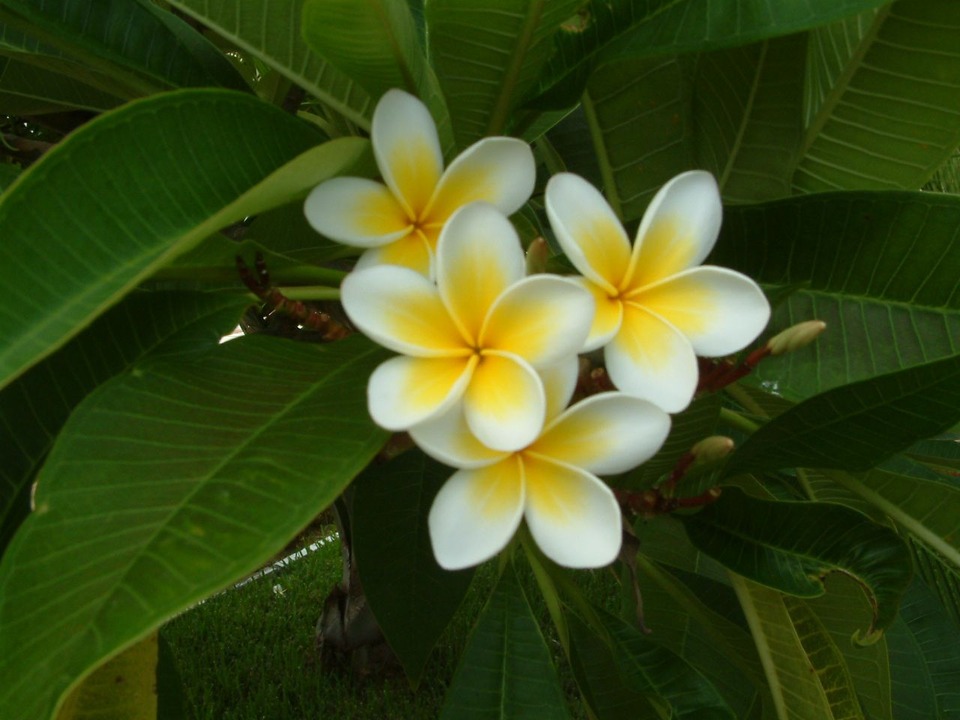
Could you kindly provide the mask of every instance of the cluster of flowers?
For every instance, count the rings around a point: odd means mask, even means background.
[[[756,283],[723,267],[699,267],[719,233],[722,208],[716,183],[708,173],[696,171],[676,176],[652,199],[632,248],[620,221],[599,192],[584,179],[565,172],[552,177],[546,187],[546,212],[558,243],[581,276],[529,275],[518,235],[507,216],[524,206],[535,188],[535,162],[529,146],[516,138],[492,137],[476,142],[445,169],[436,128],[426,107],[412,95],[392,89],[379,101],[372,122],[372,146],[384,184],[361,178],[340,177],[321,184],[306,198],[305,213],[312,226],[329,238],[366,249],[340,291],[348,318],[368,337],[399,354],[375,369],[368,386],[369,410],[374,421],[390,431],[407,431],[425,453],[457,469],[436,497],[427,520],[435,556],[442,568],[457,569],[481,563],[505,547],[524,519],[541,551],[560,565],[579,568],[604,566],[616,558],[621,545],[621,513],[612,491],[597,475],[622,473],[644,462],[660,448],[670,429],[669,415],[685,408],[697,389],[697,356],[723,356],[741,349],[757,337],[769,319],[770,307]],[[619,391],[594,394],[568,407],[578,379],[578,354],[602,349],[609,377]]]

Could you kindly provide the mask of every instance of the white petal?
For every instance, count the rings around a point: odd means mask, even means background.
[[[356,271],[346,276],[341,286],[341,300],[348,317],[364,334],[385,347],[404,354],[422,357],[448,357],[452,355],[468,356],[472,352],[451,320],[435,286],[426,278],[413,270],[395,266],[383,265]]]
[[[596,474],[614,474],[628,471],[650,458],[659,450],[669,433],[670,419],[668,415],[650,402],[620,393],[603,393],[586,398],[570,408],[546,428],[539,439],[526,451],[581,468]]]
[[[408,268],[424,276],[432,279],[434,266],[433,255],[428,242],[420,231],[414,231],[399,239],[379,247],[367,249],[358,259],[354,267],[354,271],[384,265],[394,265]]]
[[[463,415],[463,402],[457,402],[446,412],[428,421],[415,425],[409,429],[410,436],[423,451],[438,461],[456,468],[467,469],[486,466],[503,459],[507,453],[490,449],[478,441],[470,430]]]
[[[514,138],[500,137],[491,137],[480,140],[462,152],[444,172],[426,214],[426,223],[442,223],[461,207],[473,201],[487,201],[505,215],[509,215],[520,209],[527,201],[533,192],[536,176],[536,166],[532,151],[527,143]]]
[[[433,194],[443,170],[442,153],[434,122],[426,106],[417,98],[403,91],[393,89],[386,92],[377,104],[372,121],[371,138],[376,161],[384,180],[410,218],[419,219]]]
[[[304,213],[310,225],[320,233],[338,242],[352,246],[365,248],[381,246],[404,237],[412,231],[412,224],[395,198],[385,186],[371,180],[361,178],[341,177],[325,181],[311,191],[304,203]]]
[[[441,297],[464,336],[476,341],[483,322],[495,300],[511,285],[525,276],[525,261],[518,236],[510,221],[488,203],[473,203],[458,210],[450,219],[442,231],[437,245],[437,283]]]
[[[576,388],[579,374],[580,365],[578,356],[571,355],[558,362],[548,366],[542,367],[537,370],[543,382],[546,400],[546,422],[550,422],[554,418],[560,415],[567,406]]]
[[[462,397],[473,373],[477,361],[460,358],[417,358],[398,356],[386,361],[376,368],[370,378],[368,386],[368,404],[370,415],[379,426],[392,431],[402,431],[445,412]]]
[[[504,353],[484,353],[464,396],[464,414],[471,431],[481,443],[495,450],[512,451],[524,447],[533,441],[541,432],[545,419],[546,404],[542,382],[536,372],[520,358]]]
[[[583,347],[594,318],[595,307],[592,295],[573,280],[549,275],[537,275],[522,279],[510,287],[495,301],[480,336],[480,346],[509,352],[518,355],[537,367],[554,363],[569,355],[576,355]]]
[[[722,206],[718,187],[712,175],[703,171],[690,171],[677,176],[664,185],[651,202],[641,221],[630,262],[630,271],[622,288],[639,288],[658,281],[701,263],[713,248],[719,233],[722,219]]]
[[[624,319],[619,332],[605,347],[604,354],[608,375],[616,387],[626,393],[652,402],[667,412],[675,413],[684,409],[693,397],[698,379],[698,367],[695,354],[688,340],[675,328],[660,317],[626,302],[624,309]]]
[[[585,288],[593,296],[595,307],[595,315],[589,334],[581,351],[583,353],[590,352],[607,344],[618,332],[623,318],[623,305],[619,296],[610,296],[604,288],[583,277],[575,277],[570,279]]]
[[[434,501],[428,516],[428,526],[435,557],[440,566],[449,570],[461,569],[478,564],[492,557],[505,547],[516,531],[522,518],[525,494],[522,473],[518,459],[512,456],[503,461],[487,467],[456,472],[441,489]]]
[[[688,338],[697,354],[706,357],[723,356],[740,350],[758,337],[765,327],[770,317],[770,306],[759,286],[749,277],[725,268],[707,266],[690,269],[657,284],[648,287],[629,297],[630,301],[638,303],[667,320]]]
[[[564,252],[580,273],[610,294],[615,294],[628,270],[630,259],[630,243],[620,221],[598,190],[581,177],[568,173],[559,173],[550,178],[546,188],[545,203],[550,224]]]
[[[601,481],[584,470],[559,463],[525,456],[523,461],[527,495],[524,514],[534,540],[546,556],[562,566],[574,568],[591,568],[604,566],[612,562],[618,555],[622,539],[621,512],[612,491]]]

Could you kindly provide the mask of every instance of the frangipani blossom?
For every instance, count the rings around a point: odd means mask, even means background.
[[[507,216],[516,211],[530,198],[535,182],[535,162],[529,146],[518,139],[503,137],[484,138],[466,149],[444,170],[441,148],[435,124],[426,106],[414,96],[399,90],[389,90],[379,101],[372,120],[371,139],[375,159],[385,184],[362,178],[344,177],[328,180],[313,190],[305,201],[304,210],[308,222],[319,232],[343,244],[367,249],[359,259],[357,269],[383,264],[401,265],[430,276],[438,236],[444,224],[457,209],[472,201],[487,201]]]
[[[759,286],[751,279],[732,270],[710,266],[697,267],[712,250],[720,230],[722,207],[716,182],[708,172],[692,171],[674,177],[654,197],[641,222],[633,249],[619,220],[599,192],[583,178],[565,172],[552,177],[546,188],[546,209],[552,227],[564,252],[582,275],[581,283],[593,294],[598,307],[585,351],[603,347],[607,371],[618,390],[652,401],[668,412],[678,412],[688,405],[696,389],[698,377],[696,356],[715,357],[737,352],[756,338],[767,324],[771,309]]]
[[[532,536],[545,555],[561,565],[576,568],[600,567],[613,561],[619,552],[622,537],[620,509],[611,489],[595,475],[625,472],[648,459],[661,447],[670,428],[669,416],[651,403],[617,392],[594,395],[563,411],[576,383],[577,365],[574,358],[542,372],[549,406],[546,427],[533,441],[515,452],[496,452],[477,442],[457,408],[411,429],[411,436],[427,454],[458,469],[440,490],[429,512],[428,525],[435,556],[441,567],[452,570],[468,567],[487,560],[505,547],[525,517]]]
[[[406,430],[461,403],[468,427],[486,445],[506,452],[526,445],[538,435],[545,419],[546,403],[541,380],[535,369],[575,356],[584,342],[593,319],[594,305],[591,295],[574,281],[554,276],[525,277],[524,256],[516,233],[509,221],[489,203],[471,203],[455,213],[444,228],[438,241],[436,283],[408,268],[384,265],[353,272],[343,282],[341,296],[347,315],[370,338],[401,355],[384,362],[373,372],[367,389],[370,414],[379,425],[393,431]]]

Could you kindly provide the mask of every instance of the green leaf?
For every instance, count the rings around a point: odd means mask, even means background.
[[[24,116],[75,109],[98,112],[110,109],[122,103],[122,98],[101,91],[75,79],[26,62],[18,54],[8,58],[0,58],[0,106],[5,114]]]
[[[873,505],[922,543],[942,556],[955,568],[960,568],[960,479],[934,471],[924,466],[900,457],[898,457],[863,475],[831,471],[827,473],[835,482]]]
[[[346,75],[361,85],[375,100],[390,88],[401,88],[417,95],[424,82],[428,69],[410,8],[405,0],[303,0],[302,36],[311,48]]]
[[[891,3],[876,11],[814,30],[811,34],[805,142],[793,180],[797,192],[819,192],[836,189],[919,189],[960,144],[956,99],[960,84],[960,67],[955,52],[960,39],[960,5],[950,0],[911,0]]]
[[[349,167],[366,148],[368,142],[353,137],[332,141],[297,159],[320,139],[310,125],[250,96],[218,90],[184,90],[129,104],[84,126],[45,155],[0,200],[0,282],[23,298],[16,307],[0,311],[0,387],[63,343],[168,260],[228,224],[304,195],[318,182]]]
[[[762,362],[756,373],[758,380],[790,398],[802,398],[836,386],[954,355],[960,354],[960,241],[955,228],[960,225],[960,198],[929,193],[881,192],[851,192],[816,195],[744,207],[727,207],[721,236],[708,262],[742,271],[765,285],[803,285],[775,310],[768,331],[774,334],[798,322],[816,318],[827,322],[827,330],[812,346]]]
[[[511,113],[520,97],[533,85],[552,49],[552,38],[562,22],[575,13],[582,0],[487,0],[467,5],[459,0],[437,0],[426,5],[426,19],[429,29],[430,57],[448,105],[458,145],[464,147],[485,136],[505,134],[510,128]]]
[[[477,720],[489,718],[506,719],[533,717],[549,720],[556,718],[569,718],[561,688],[545,642],[518,581],[512,565],[508,564],[481,615],[464,651],[444,703],[440,720]]]
[[[809,720],[813,718],[828,720],[863,717],[862,713],[849,714],[850,705],[835,704],[836,691],[840,689],[843,700],[849,698],[851,689],[845,683],[847,678],[837,679],[829,665],[838,659],[829,638],[815,622],[804,628],[795,626],[787,602],[796,610],[798,601],[783,598],[778,592],[733,575],[733,585],[740,599],[764,667],[779,720]],[[809,613],[804,613],[804,619],[809,620]],[[819,656],[807,654],[819,651]]]
[[[109,76],[112,82],[132,96],[170,88],[214,85],[239,90],[249,89],[223,53],[184,22],[151,2],[139,0],[104,0],[93,5],[76,3],[69,0],[55,0],[39,3],[28,0],[3,0],[0,4],[0,19],[48,44],[58,48],[82,64]]]
[[[351,536],[358,569],[367,600],[386,638],[403,665],[407,676],[415,687],[419,683],[431,651],[469,589],[473,571],[449,572],[439,567],[434,558],[426,520],[433,498],[453,471],[412,449],[388,463],[372,465],[356,479],[353,488]]]
[[[640,631],[619,619],[601,610],[596,613],[602,624],[602,630],[609,638],[609,646],[603,636],[572,614],[567,614],[574,654],[574,666],[593,710],[600,720],[611,718],[636,718],[644,706],[664,707],[670,718],[724,719],[733,720],[734,716],[715,687],[699,672],[679,656],[652,641]]]
[[[253,335],[225,343],[203,357],[188,361],[172,358],[147,361],[103,385],[78,406],[61,433],[39,477],[35,512],[24,522],[0,563],[0,675],[9,680],[0,687],[0,716],[7,718],[48,718],[62,696],[87,671],[187,607],[263,564],[337,496],[379,449],[387,435],[368,419],[365,390],[368,375],[385,354],[360,336],[322,346]]]
[[[698,59],[694,86],[693,115],[698,166],[711,171],[716,177],[724,200],[728,202],[755,202],[791,195],[791,178],[802,136],[803,83],[807,44],[805,34],[794,35],[701,55]]]
[[[249,300],[240,294],[160,293],[134,293],[95,321],[92,325],[57,352],[35,366],[0,392],[0,446],[4,447],[4,461],[0,466],[0,551],[5,546],[29,510],[29,487],[61,428],[76,405],[97,386],[147,356],[178,355],[185,357],[215,348],[221,337],[232,329]]]
[[[908,548],[894,532],[843,506],[809,502],[774,502],[752,498],[736,488],[728,487],[717,501],[684,520],[688,536],[697,548],[739,574],[772,588],[800,597],[817,597],[824,592],[822,576],[839,571],[856,578],[870,598],[875,612],[867,636],[886,629],[895,618],[900,597],[910,581],[912,570]]]
[[[544,72],[531,106],[556,108],[572,105],[595,64],[616,59],[671,55],[742,45],[767,38],[790,34],[851,15],[883,4],[884,0],[814,0],[802,3],[780,3],[775,0],[739,0],[735,9],[723,0],[654,0],[640,3],[629,0],[592,0],[578,16],[566,25],[556,41],[557,49]]]
[[[692,61],[688,58],[641,59],[610,63],[592,77],[582,97],[582,101],[601,174],[604,193],[611,206],[621,219],[626,222],[639,218],[655,192],[670,178],[694,165],[692,131],[689,121]]]
[[[4,192],[19,176],[23,169],[19,166],[4,162],[0,162],[0,193]]]
[[[301,87],[324,104],[363,128],[369,130],[372,105],[371,97],[356,83],[310,50],[301,36],[301,25],[303,0],[260,0],[256,3],[239,3],[234,0],[173,0],[169,3],[204,23],[241,48],[251,53]]]
[[[870,619],[871,609],[859,586],[851,579],[841,575],[829,575],[825,582],[827,592],[821,597],[804,601],[804,605],[812,612],[830,635],[833,645],[843,656],[842,660],[854,685],[864,715],[872,720],[893,720],[891,713],[891,681],[886,634],[871,645],[854,645],[849,639]],[[841,672],[843,668],[837,667],[836,672]]]
[[[789,467],[833,468],[851,470],[867,470],[920,439],[933,436],[950,428],[960,419],[960,354],[953,357],[832,389],[808,399],[770,421],[755,433],[730,457],[725,471],[728,475],[756,470],[772,470]]]
[[[99,667],[78,686],[66,700],[55,720],[100,720],[107,715],[113,720],[157,720],[157,698],[156,673],[158,658],[158,635],[153,633],[128,648]]]
[[[892,679],[893,717],[897,720],[927,720],[931,718],[960,718],[960,632],[943,612],[928,589],[918,580],[911,585],[904,599],[900,619],[887,634]]]
[[[960,626],[960,567],[952,563],[944,556],[916,538],[911,538],[910,544],[915,564],[918,574],[937,597],[944,611],[959,628]]]

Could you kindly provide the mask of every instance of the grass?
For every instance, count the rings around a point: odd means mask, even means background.
[[[300,720],[325,717],[348,718],[352,720],[422,720],[438,718],[447,689],[468,636],[496,580],[493,562],[479,568],[470,592],[435,649],[418,690],[413,690],[401,672],[361,677],[344,667],[321,667],[320,654],[315,644],[315,626],[328,591],[341,579],[340,543],[333,541],[284,568],[216,596],[169,622],[160,632],[172,651],[184,692],[184,720]],[[554,653],[573,718],[583,718],[576,687],[556,640],[551,637],[549,617],[531,577],[526,577],[528,598]],[[616,589],[608,575],[584,575],[586,594],[606,605],[616,598]],[[315,538],[305,537],[296,548]]]

